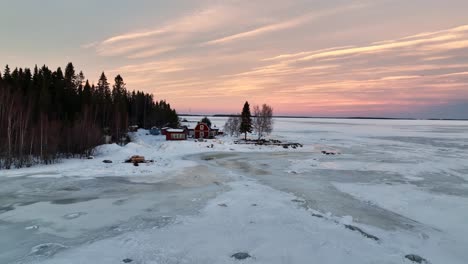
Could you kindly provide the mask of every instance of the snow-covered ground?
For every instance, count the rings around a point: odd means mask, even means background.
[[[108,145],[98,147],[94,159],[69,159],[57,164],[0,172],[0,263],[304,263],[412,263],[404,256],[415,253],[433,263],[467,263],[468,253],[468,121],[365,120],[280,118],[275,120],[275,129],[272,138],[305,144],[303,148],[290,149],[274,146],[234,145],[234,138],[226,137],[200,142],[192,140],[167,142],[163,136],[152,136],[142,129],[132,135],[134,141],[126,146]],[[142,155],[153,162],[136,167],[123,161],[133,155]],[[249,253],[250,258],[238,261],[230,256],[239,252]],[[227,118],[213,117],[212,122],[221,128]],[[322,151],[340,153],[336,155],[323,155]],[[186,117],[192,122],[201,117]]]

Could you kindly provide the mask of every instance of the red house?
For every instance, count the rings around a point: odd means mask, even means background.
[[[199,122],[195,128],[194,129],[194,138],[198,139],[199,138],[209,138],[210,136],[210,127],[205,123]]]
[[[187,130],[183,129],[166,129],[166,134],[165,132],[166,138],[166,140],[186,140],[187,138]]]

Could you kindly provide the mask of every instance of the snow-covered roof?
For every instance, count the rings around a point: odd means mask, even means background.
[[[175,133],[180,132],[184,132],[184,129],[168,129],[165,131],[170,132],[177,132]]]

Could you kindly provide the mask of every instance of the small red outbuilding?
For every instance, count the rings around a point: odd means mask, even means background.
[[[187,130],[183,129],[167,129],[165,134],[166,136],[166,140],[186,140],[187,138]]]

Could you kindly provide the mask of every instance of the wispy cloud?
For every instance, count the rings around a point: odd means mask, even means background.
[[[411,40],[405,41],[401,41],[391,42],[383,44],[366,46],[349,48],[317,53],[300,58],[301,61],[308,60],[323,58],[341,56],[351,55],[356,54],[375,53],[387,51],[393,49],[409,47],[424,44],[432,43],[437,42],[441,42],[456,39],[456,35],[443,35],[445,36],[440,36],[428,38]]]
[[[123,56],[130,59],[138,59],[160,55],[184,47],[199,49],[218,44],[223,44],[263,35],[269,33],[298,27],[321,19],[368,6],[370,2],[363,2],[355,1],[350,4],[326,9],[319,9],[280,21],[273,22],[269,24],[258,25],[260,21],[275,21],[270,18],[260,18],[249,21],[249,17],[255,16],[258,10],[250,10],[237,5],[228,4],[205,7],[197,11],[185,14],[163,23],[159,26],[145,30],[134,31],[110,37],[107,39],[82,46],[88,48],[95,48],[98,55],[105,56]],[[212,40],[208,40],[229,28],[245,28],[246,26],[253,29]],[[265,6],[258,5],[254,8],[265,8]]]
[[[232,35],[228,36],[205,42],[204,45],[208,45],[221,44],[238,40],[253,37],[272,32],[293,28],[322,18],[339,14],[343,12],[363,7],[368,6],[368,3],[354,3],[349,5],[332,9],[312,12],[305,15],[290,19],[285,21],[263,26],[250,30]]]
[[[116,36],[107,39],[102,42],[102,44],[109,44],[121,41],[138,39],[157,35],[164,33],[168,31],[168,28],[162,28],[164,29],[159,29],[141,32],[129,33]]]
[[[138,59],[157,56],[167,52],[176,50],[182,46],[189,46],[190,42],[201,34],[205,34],[221,28],[230,23],[235,23],[236,15],[241,14],[239,10],[230,6],[225,6],[219,5],[192,12],[162,23],[162,25],[152,29],[126,33],[110,37],[102,41],[94,43],[88,47],[95,47],[97,54],[103,56],[123,56],[130,59]]]

